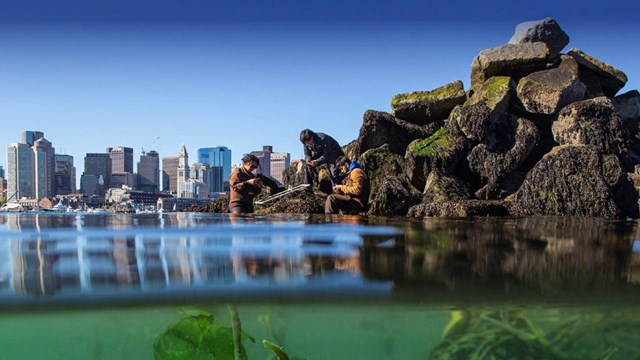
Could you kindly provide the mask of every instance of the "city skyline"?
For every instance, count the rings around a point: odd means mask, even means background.
[[[0,74],[4,80],[0,92],[0,146],[5,147],[0,158],[0,165],[7,169],[6,149],[23,129],[39,129],[55,144],[57,153],[73,156],[80,173],[80,162],[86,153],[97,153],[114,144],[131,147],[137,160],[142,150],[157,150],[161,157],[177,154],[182,143],[191,149],[225,146],[233,150],[232,163],[238,164],[242,155],[271,144],[280,151],[291,153],[291,161],[304,157],[298,135],[305,128],[329,134],[343,146],[357,138],[364,112],[369,109],[390,112],[390,98],[399,93],[431,89],[461,79],[468,91],[472,59],[482,50],[508,43],[518,23],[553,16],[572,39],[564,52],[575,46],[625,72],[630,80],[620,93],[640,88],[640,70],[635,63],[640,51],[634,44],[640,32],[635,19],[639,5],[626,1],[608,9],[594,2],[506,1],[478,4],[457,1],[433,3],[401,0],[393,4],[355,0],[349,7],[336,2],[301,3],[285,0],[277,6],[251,1],[238,4],[231,2],[176,4],[163,0],[120,5],[99,1],[90,5],[71,0],[53,5],[32,0],[1,5]],[[39,12],[29,10],[37,3]]]

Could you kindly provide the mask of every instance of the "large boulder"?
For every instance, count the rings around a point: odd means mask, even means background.
[[[466,184],[456,177],[448,175],[438,170],[433,170],[427,178],[425,188],[423,194],[423,202],[437,202],[456,201],[469,199],[469,193]]]
[[[425,187],[427,175],[436,169],[447,173],[453,173],[461,161],[467,154],[469,147],[469,142],[457,129],[453,129],[456,125],[449,120],[450,126],[444,127],[439,130],[431,136],[423,140],[416,140],[409,145],[405,157],[405,173],[407,178],[414,187],[422,191]]]
[[[634,136],[638,134],[638,127],[640,120],[640,94],[637,90],[633,90],[620,95],[619,95],[612,99],[614,107],[621,119],[625,127],[629,132],[630,134]]]
[[[421,199],[421,194],[414,189],[410,184],[396,176],[385,177],[370,198],[368,215],[391,216],[405,216],[410,207],[419,203]]]
[[[618,114],[615,109],[611,100],[605,97],[599,97],[570,104],[561,110],[552,125],[552,132],[554,140],[561,145],[592,145],[602,154],[614,154],[621,157],[625,156],[629,147],[628,140],[628,134]]]
[[[453,218],[463,217],[508,216],[510,213],[508,208],[503,201],[463,200],[461,201],[435,202],[423,202],[410,208],[407,214],[408,217],[442,217]]]
[[[633,186],[626,187],[631,192],[623,196],[615,195],[617,190],[625,187],[625,182],[629,185],[628,178],[621,175],[624,174],[619,162],[611,161],[611,157],[603,157],[595,146],[571,145],[564,145],[555,148],[541,159],[529,173],[521,187],[509,200],[513,201],[511,211],[516,215],[543,215],[586,216],[612,218],[618,218],[626,216],[637,216],[637,194],[633,194]]]
[[[512,99],[515,93],[516,84],[509,76],[494,76],[486,80],[482,85],[475,88],[471,96],[464,105],[473,105],[482,102],[495,113],[500,114],[506,112],[510,105]]]
[[[447,118],[452,109],[457,105],[462,104],[466,101],[466,94],[464,90],[462,81],[459,80],[429,91],[418,91],[400,94],[394,96],[391,102],[391,106],[393,110],[393,115],[401,119],[420,125],[425,125],[435,121]]]
[[[546,68],[549,55],[549,50],[544,42],[537,42],[533,43],[513,44],[506,44],[496,48],[488,49],[481,51],[474,59],[472,63],[471,82],[471,87],[475,89],[491,77],[496,76],[508,76],[516,80],[529,74]]]
[[[567,54],[575,59],[581,68],[581,79],[588,89],[588,93],[591,95],[601,96],[599,92],[608,97],[614,97],[620,89],[624,87],[628,79],[626,75],[621,71],[609,65],[598,59],[591,56],[576,48],[572,48]]]
[[[403,161],[402,157],[391,152],[389,144],[385,144],[377,148],[366,151],[360,158],[361,164],[369,179],[371,187],[370,194],[375,194],[381,186],[385,179],[389,177],[397,176],[403,173]]]
[[[353,153],[358,157],[368,150],[377,148],[385,144],[389,145],[389,151],[399,155],[404,155],[408,144],[412,141],[419,138],[423,138],[431,135],[433,131],[397,118],[388,113],[370,110],[365,112],[363,119],[363,123],[360,129],[357,144]]]
[[[509,41],[510,44],[516,44],[542,42],[546,44],[549,49],[550,56],[551,58],[556,57],[569,42],[570,41],[569,37],[561,28],[555,19],[548,17],[542,20],[529,21],[517,25],[514,34]]]
[[[578,66],[577,62],[571,57],[564,55],[561,58],[561,64],[556,68],[535,72],[521,79],[518,84],[517,89],[518,97],[526,110],[531,113],[538,114],[545,114],[549,115],[557,113],[563,107],[573,102],[582,100],[584,98],[586,87],[579,79]]]
[[[358,153],[359,144],[358,139],[356,139],[341,147],[343,151],[343,153],[350,159],[357,159],[359,154]]]
[[[492,123],[492,112],[485,102],[479,102],[471,105],[457,106],[452,112],[449,118],[449,122],[454,123],[457,127],[472,144],[479,144],[486,136]]]
[[[493,124],[490,133],[483,143],[475,146],[467,157],[467,163],[472,173],[481,179],[481,188],[475,193],[476,197],[483,199],[495,198],[498,194],[497,190],[500,181],[516,170],[527,158],[537,146],[539,139],[539,131],[531,121],[508,114],[504,114],[497,122]]]

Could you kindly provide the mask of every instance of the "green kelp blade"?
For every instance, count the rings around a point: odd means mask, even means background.
[[[289,359],[288,355],[284,352],[282,348],[275,344],[265,339],[262,343],[266,348],[270,350],[277,356],[279,360],[289,360]]]
[[[213,354],[216,360],[237,360],[235,357],[235,349],[233,331],[230,326],[225,324],[215,323],[210,326],[203,342],[203,346],[207,349],[207,351]],[[240,345],[240,360],[248,360],[246,351],[242,345]]]

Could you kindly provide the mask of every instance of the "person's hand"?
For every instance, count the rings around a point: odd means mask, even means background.
[[[337,194],[340,194],[341,192],[341,185],[335,185],[333,188],[333,192]]]
[[[247,183],[253,185],[258,186],[262,186],[262,182],[260,178],[253,178],[249,180],[248,179]]]
[[[317,161],[316,160],[312,160],[308,162],[308,165],[311,167],[315,167],[317,165]]]

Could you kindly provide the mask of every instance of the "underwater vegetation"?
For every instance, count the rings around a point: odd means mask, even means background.
[[[462,310],[451,311],[451,320],[444,330],[444,340],[432,350],[429,358],[433,360],[480,359],[540,359],[561,360],[584,359],[636,359],[640,357],[640,318],[626,314],[572,314],[559,313],[552,319],[543,319],[539,325],[528,319],[520,308],[505,311],[485,310],[474,311]]]
[[[155,360],[249,360],[243,344],[249,341],[256,344],[255,339],[241,329],[241,324],[239,315],[235,305],[229,303],[228,307],[231,317],[231,324],[216,322],[213,315],[209,312],[197,309],[180,309],[181,319],[174,323],[169,324],[165,330],[156,338],[153,346]],[[261,342],[265,348],[272,352],[277,360],[304,360],[296,357],[290,358],[283,348],[266,339]]]

